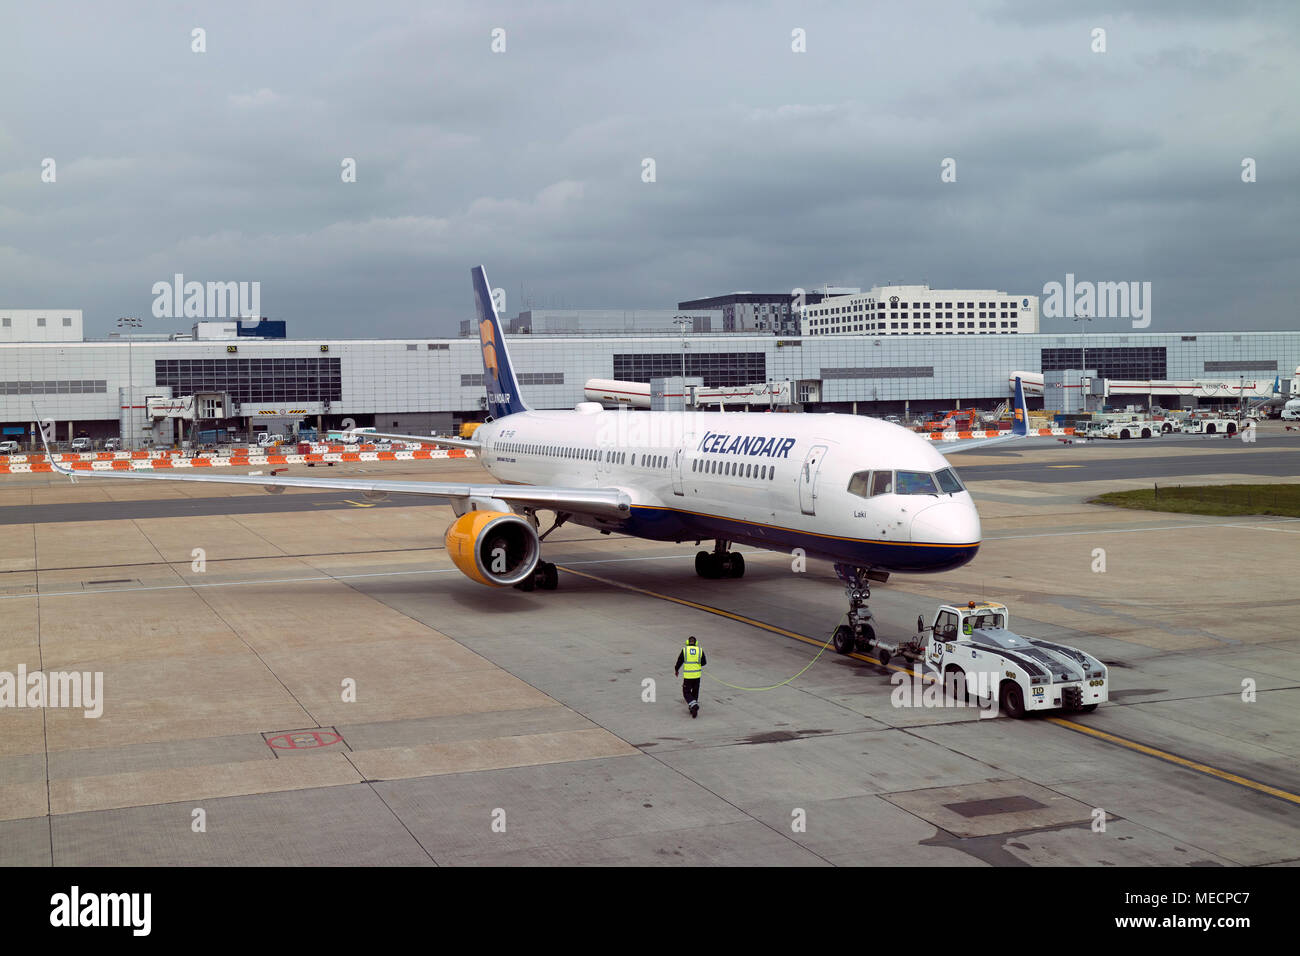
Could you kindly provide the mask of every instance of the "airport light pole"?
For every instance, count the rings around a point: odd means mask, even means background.
[[[1083,385],[1084,378],[1086,377],[1086,327],[1081,326],[1081,378],[1080,383],[1082,402],[1082,410],[1084,414],[1088,414],[1088,394]],[[1074,322],[1092,322],[1093,316],[1084,314],[1075,317]]]
[[[683,315],[674,316],[673,323],[680,326],[682,339],[681,344],[681,368],[683,409],[685,409],[687,404],[686,400],[687,388],[685,383],[686,371],[685,353],[687,346],[686,336],[687,332],[687,327],[693,323],[691,317]]]
[[[122,437],[129,450],[134,450],[134,400],[132,336],[128,333],[126,337],[128,345],[128,384],[127,388],[128,416],[127,435]],[[138,329],[142,327],[142,319],[135,317],[121,317],[116,321],[119,328],[133,328]]]

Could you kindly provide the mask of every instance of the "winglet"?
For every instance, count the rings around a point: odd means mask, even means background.
[[[1016,377],[1014,385],[1013,425],[1012,430],[1013,435],[1024,438],[1028,433],[1028,412],[1023,389],[1023,385],[1020,377]]]
[[[501,324],[483,266],[479,265],[471,269],[484,372],[484,385],[486,389],[488,409],[493,419],[500,419],[508,415],[528,410],[522,398],[506,345]]]

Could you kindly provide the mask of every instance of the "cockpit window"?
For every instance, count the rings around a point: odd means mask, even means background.
[[[955,473],[950,467],[937,472],[935,477],[942,492],[949,494],[953,494],[961,492],[964,488]]]
[[[885,494],[893,493],[893,473],[890,471],[876,471],[872,473],[871,490],[871,496],[875,496]]]
[[[865,498],[869,496],[868,492],[870,475],[869,471],[855,473],[851,478],[847,489],[850,494]]]
[[[907,495],[938,494],[935,484],[934,478],[931,474],[923,472],[897,471],[897,493]]]

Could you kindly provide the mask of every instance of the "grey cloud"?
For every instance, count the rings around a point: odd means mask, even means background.
[[[119,314],[147,314],[152,283],[180,271],[193,278],[261,280],[264,311],[290,321],[291,334],[449,335],[469,310],[467,268],[483,261],[515,310],[522,290],[537,301],[596,307],[671,307],[680,299],[737,290],[906,280],[1033,292],[1069,271],[1093,278],[1155,281],[1158,316],[1185,328],[1295,326],[1296,123],[1290,101],[1298,76],[1293,16],[1274,5],[1118,5],[1094,11],[1111,31],[1112,53],[1089,55],[1086,29],[1096,17],[1069,4],[900,5],[871,9],[847,2],[815,6],[669,3],[630,10],[600,3],[536,4],[245,5],[27,8],[0,35],[0,55],[19,68],[0,119],[0,275],[4,304],[82,306],[90,334],[103,334]],[[1224,289],[1246,289],[1247,315],[1223,313]],[[189,29],[207,28],[209,53],[189,53]],[[39,182],[41,157],[59,160],[58,184]],[[1241,157],[1259,160],[1259,183],[1240,182]],[[939,183],[939,161],[957,158],[958,183]],[[507,53],[489,53],[490,29],[507,29]],[[340,183],[342,157],[358,160],[358,183]],[[807,29],[808,53],[789,52],[792,28]],[[658,182],[641,183],[641,159],[657,160]]]

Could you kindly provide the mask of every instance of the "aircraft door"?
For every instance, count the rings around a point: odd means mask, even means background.
[[[671,464],[673,491],[675,495],[684,495],[684,476],[685,464],[688,459],[690,449],[694,443],[694,437],[692,433],[687,433],[683,437],[674,452]]]
[[[816,484],[821,464],[827,450],[827,445],[815,445],[810,449],[805,458],[799,477],[799,494],[801,513],[808,515],[815,515],[816,493]]]

